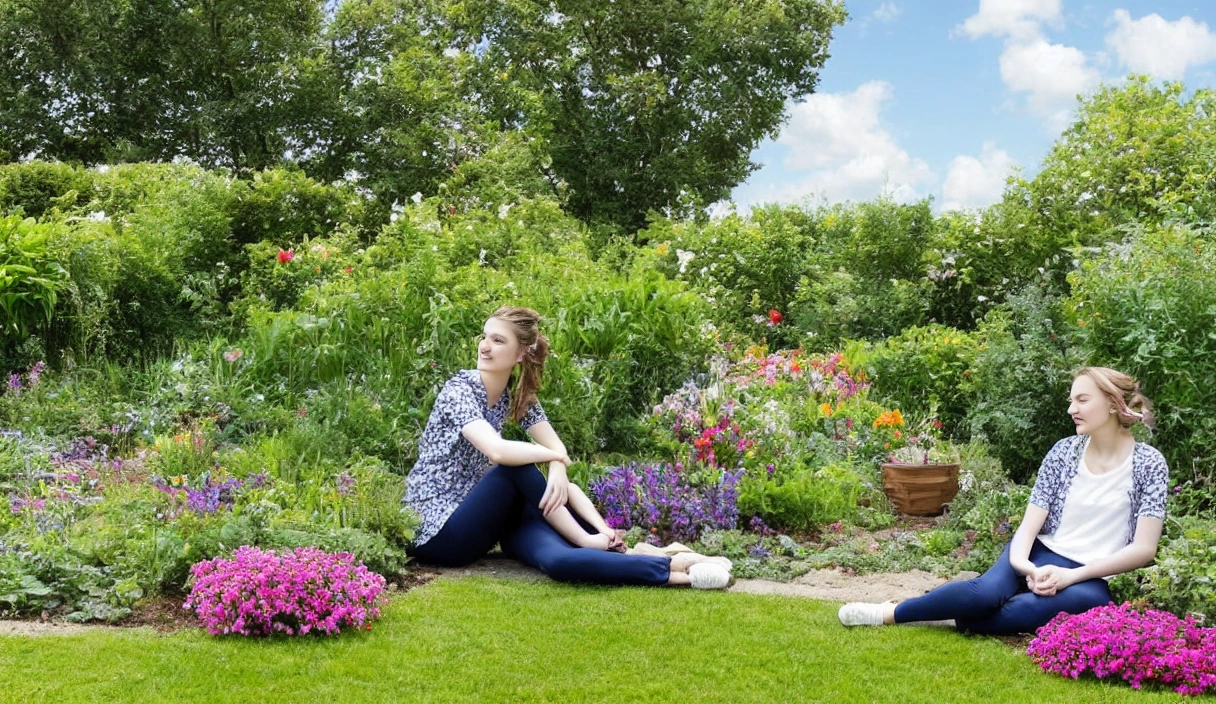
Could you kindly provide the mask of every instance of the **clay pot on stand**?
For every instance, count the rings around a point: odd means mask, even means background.
[[[922,464],[882,463],[884,490],[896,510],[901,513],[916,516],[933,516],[940,515],[959,490],[958,476],[959,464]]]

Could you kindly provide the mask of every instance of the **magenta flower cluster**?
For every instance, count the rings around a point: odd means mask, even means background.
[[[338,634],[343,627],[371,629],[370,622],[381,615],[378,603],[385,586],[385,578],[372,572],[347,553],[330,554],[314,547],[304,547],[280,554],[247,545],[236,550],[232,559],[217,558],[195,564],[192,568],[192,587],[183,608],[193,610],[209,633],[216,635],[232,633],[251,636],[275,634],[302,635],[310,633]]]
[[[1079,615],[1060,614],[1038,631],[1026,651],[1043,669],[1075,679],[1087,671],[1099,678],[1119,677],[1138,689],[1146,682],[1155,682],[1172,687],[1179,693],[1191,695],[1216,692],[1216,628],[1203,628],[1191,616],[1183,619],[1171,613],[1124,604],[1098,607]]]

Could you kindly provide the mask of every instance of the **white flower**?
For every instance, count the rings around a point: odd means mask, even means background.
[[[88,221],[99,222],[106,222],[110,220],[110,219],[104,211],[94,211],[89,213],[87,217]]]
[[[421,192],[416,192],[412,197],[411,195],[411,200],[416,204],[421,203],[423,196]]]
[[[448,58],[454,58],[458,57],[461,53],[460,49],[454,47],[450,47],[444,50],[443,55]]]
[[[507,203],[503,203],[498,207],[497,211],[497,215],[499,219],[505,220],[507,217],[512,205]]]
[[[679,265],[679,271],[681,274],[685,273],[687,266],[695,256],[694,252],[677,249],[676,252]]]

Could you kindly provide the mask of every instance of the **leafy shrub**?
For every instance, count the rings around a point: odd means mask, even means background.
[[[724,329],[742,332],[759,332],[753,316],[760,316],[760,327],[768,322],[767,310],[786,311],[797,283],[803,271],[805,258],[812,243],[808,233],[798,221],[798,210],[773,207],[756,210],[748,219],[734,215],[709,223],[677,222],[667,219],[656,220],[638,236],[655,245],[658,269],[672,279],[691,282],[714,302],[715,322]]]
[[[1080,366],[1077,350],[1069,346],[1060,300],[1049,294],[1042,285],[1034,285],[1015,295],[988,314],[975,335],[979,349],[963,392],[975,400],[968,410],[966,421],[972,433],[985,438],[1012,479],[1019,482],[1025,481],[1038,467],[1044,455],[1059,438],[1076,433],[1066,411],[1072,370]]]
[[[38,218],[54,208],[69,208],[88,201],[92,193],[92,179],[85,170],[56,162],[33,161],[25,163],[0,165],[0,214],[5,214],[20,208],[27,216]]]
[[[17,363],[25,363],[35,360],[16,359],[12,357],[21,343],[31,334],[44,330],[51,320],[60,292],[66,284],[67,272],[48,252],[48,241],[56,229],[53,225],[36,223],[35,219],[12,215],[0,218],[0,317],[3,321],[2,338],[3,344],[0,348],[0,363],[10,367]]]
[[[1216,309],[1216,281],[1210,273],[1216,265],[1216,245],[1208,232],[1180,226],[1135,230],[1124,244],[1111,245],[1084,260],[1080,270],[1070,278],[1074,290],[1068,304],[1093,361],[1134,375],[1157,407],[1158,426],[1153,438],[1168,460],[1175,478],[1192,477],[1216,463],[1216,419],[1209,410],[1216,404],[1216,394],[1209,380],[1216,377],[1216,337],[1211,336],[1213,313]]]
[[[704,530],[734,528],[738,519],[737,494],[736,486],[742,472],[720,472],[695,482],[683,473],[681,465],[632,463],[609,469],[605,475],[590,484],[590,492],[610,527],[628,530],[637,526],[649,532],[647,539],[657,544],[666,544],[674,541],[691,542]]]
[[[1088,672],[1099,678],[1118,677],[1138,690],[1146,683],[1159,683],[1173,688],[1179,693],[1193,695],[1216,692],[1216,628],[1202,628],[1191,618],[1181,619],[1169,613],[1150,609],[1141,610],[1131,604],[1100,606],[1078,615],[1061,613],[1038,631],[1027,650],[1032,659],[1046,671],[1077,679],[1082,674]]]
[[[303,635],[313,632],[333,635],[345,628],[371,628],[370,622],[381,615],[377,603],[385,585],[384,578],[369,571],[346,553],[330,554],[314,548],[300,548],[282,555],[246,546],[236,550],[231,560],[217,558],[196,564],[192,569],[193,586],[183,607],[193,610],[209,633],[216,635],[232,633],[249,636],[274,634]]]
[[[857,512],[858,500],[863,495],[863,481],[850,467],[827,466],[816,470],[802,470],[780,479],[754,482],[748,481],[741,486],[739,509],[743,516],[758,516],[767,524],[776,529],[805,532],[833,522],[852,519]]]
[[[894,407],[905,409],[921,409],[924,414],[934,416],[941,421],[947,434],[954,434],[960,427],[971,404],[965,384],[971,365],[979,351],[979,345],[972,334],[938,325],[913,327],[870,347],[862,363],[873,370],[872,381],[874,393]]]
[[[1155,607],[1181,615],[1193,614],[1202,619],[1216,620],[1216,522],[1209,520],[1183,519],[1179,536],[1163,540],[1154,565],[1115,577],[1111,584],[1112,591],[1126,599],[1142,600]]]
[[[961,569],[983,572],[993,565],[1013,536],[1019,525],[1029,501],[1030,490],[1027,486],[1013,485],[1003,491],[993,491],[977,497],[971,507],[964,512],[951,511],[950,520],[953,527],[966,531],[968,552],[960,564]]]

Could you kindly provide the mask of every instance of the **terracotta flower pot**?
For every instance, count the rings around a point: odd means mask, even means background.
[[[898,512],[918,516],[933,516],[941,514],[946,506],[955,496],[959,489],[958,476],[959,464],[922,464],[882,463],[884,491]]]

